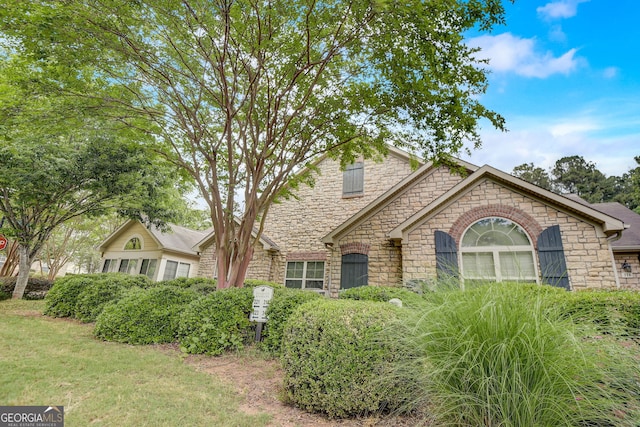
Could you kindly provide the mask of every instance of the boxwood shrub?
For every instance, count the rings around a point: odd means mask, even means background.
[[[132,288],[120,299],[107,304],[97,318],[94,333],[96,337],[106,340],[134,344],[145,344],[173,342],[176,338],[180,314],[188,304],[198,298],[198,294],[193,291],[172,286],[159,286],[146,289]]]
[[[562,306],[566,315],[571,317],[575,323],[588,323],[594,325],[597,331],[603,334],[610,334],[616,336],[626,336],[637,337],[640,333],[640,293],[626,290],[588,290],[569,293],[557,302]]]
[[[217,287],[217,280],[210,278],[198,277],[190,278],[183,277],[159,282],[156,284],[159,286],[165,285],[170,286],[174,286],[186,289],[190,289],[195,291],[203,295],[209,294],[215,291]]]
[[[94,322],[103,309],[106,304],[121,297],[127,289],[135,287],[144,288],[149,286],[152,282],[147,276],[141,275],[131,275],[119,273],[100,274],[90,283],[83,288],[77,297],[74,316],[78,319],[84,322]]]
[[[28,282],[22,299],[31,300],[38,300],[43,299],[52,286],[53,282],[43,277],[34,277],[32,276],[28,278]],[[17,279],[16,275],[9,277],[4,277],[0,278],[0,300],[11,299]]]
[[[284,397],[297,406],[313,412],[322,412],[331,417],[346,417],[402,408],[413,392],[411,385],[400,381],[392,374],[393,364],[402,354],[396,350],[394,341],[381,339],[382,334],[397,321],[400,309],[390,304],[381,304],[377,302],[321,299],[303,304],[292,313],[285,327],[281,359],[285,373],[284,378]]]
[[[424,299],[418,294],[405,288],[385,286],[362,286],[348,289],[340,292],[339,297],[341,299],[364,300],[368,301],[387,302],[394,298],[398,298],[405,304],[409,306],[416,306],[424,303]]]
[[[262,335],[263,339],[259,346],[264,350],[274,355],[279,355],[281,351],[282,342],[285,324],[291,314],[298,306],[315,299],[324,298],[316,292],[297,289],[282,288],[276,290],[267,310],[268,321]]]
[[[178,332],[179,341],[182,351],[193,354],[201,354],[218,355],[227,350],[239,350],[254,337],[253,326],[249,319],[252,309],[253,296],[251,288],[230,288],[217,291],[192,302],[184,311],[180,317]]]
[[[77,299],[81,292],[102,276],[101,274],[82,274],[78,275],[68,275],[55,280],[53,285],[45,297],[45,305],[44,314],[53,317],[73,317],[75,314]]]

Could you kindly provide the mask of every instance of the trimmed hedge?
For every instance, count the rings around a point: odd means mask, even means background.
[[[252,290],[248,288],[229,288],[212,293],[191,303],[180,316],[178,331],[178,339],[183,352],[194,354],[201,354],[218,355],[227,350],[241,350],[253,337],[253,326],[249,319],[252,308],[253,297]]]
[[[330,417],[345,417],[401,408],[410,400],[413,389],[410,384],[401,382],[392,372],[394,363],[400,356],[393,340],[382,340],[383,333],[395,323],[401,310],[392,305],[366,301],[335,300],[320,299],[302,305],[295,310],[286,324],[281,358],[284,370],[284,397],[294,404],[306,410],[325,413]]]
[[[165,285],[170,286],[174,286],[185,289],[190,289],[195,291],[203,295],[207,295],[217,290],[217,282],[215,279],[199,277],[191,278],[182,277],[176,279],[158,282],[157,285],[160,286]]]
[[[593,325],[599,333],[610,334],[616,336],[629,336],[636,337],[640,335],[640,293],[626,290],[587,290],[567,293],[556,302],[562,307],[564,313],[573,319],[575,323],[588,323]]]
[[[26,300],[37,300],[44,299],[47,293],[53,285],[53,281],[40,277],[29,277],[28,282],[23,297]],[[4,277],[0,278],[0,301],[11,298],[14,290],[17,279],[16,275],[9,277]]]
[[[135,275],[135,276],[119,273],[101,274],[93,281],[81,290],[80,294],[77,296],[74,317],[84,322],[94,322],[102,311],[104,307],[108,302],[119,299],[127,290],[136,287],[143,288],[147,287],[152,283],[148,277],[143,275]]]
[[[57,279],[45,298],[45,305],[44,314],[53,317],[73,317],[75,313],[78,296],[87,287],[103,276],[102,274],[82,274],[78,275],[68,275],[61,278]]]
[[[398,298],[405,304],[413,307],[424,303],[424,299],[418,294],[405,288],[385,286],[361,286],[340,291],[339,298],[342,299],[363,300],[381,302],[387,302],[394,298]]]
[[[244,282],[244,287],[250,288],[254,288],[260,286],[269,286],[275,289],[285,288],[285,286],[281,283],[273,282],[264,280],[256,279],[246,279]]]
[[[198,294],[193,291],[172,286],[158,286],[147,289],[132,288],[119,300],[108,303],[96,320],[94,335],[99,338],[109,341],[114,341],[133,344],[148,344],[172,342],[176,340],[180,314],[187,305],[198,298]]]
[[[282,288],[276,290],[267,310],[268,321],[262,335],[263,339],[260,345],[262,349],[274,355],[279,355],[281,352],[282,342],[285,325],[293,311],[299,306],[307,302],[318,299],[323,297],[318,293],[306,290]]]

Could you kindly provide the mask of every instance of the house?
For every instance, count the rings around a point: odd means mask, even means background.
[[[313,187],[298,187],[295,198],[281,200],[270,208],[262,234],[246,277],[278,282],[293,287],[323,291],[335,296],[339,290],[362,285],[403,285],[453,276],[465,280],[509,280],[550,284],[573,290],[593,288],[639,288],[637,264],[621,273],[622,249],[640,253],[640,235],[631,236],[627,228],[632,225],[629,218],[604,206],[593,206],[545,190],[489,166],[479,167],[460,160],[454,160],[454,167],[418,162],[400,149],[390,148],[387,156],[380,161],[360,159],[342,171],[338,162],[326,156],[318,159],[314,165],[318,173]],[[215,277],[215,256],[213,235],[209,233],[193,243],[192,252],[201,256],[197,276]],[[126,244],[125,237],[118,244]]]
[[[98,248],[101,253],[102,261],[101,272],[119,272],[133,274],[144,274],[154,281],[169,280],[180,277],[196,277],[199,269],[200,256],[193,248],[194,244],[206,235],[207,231],[197,231],[176,225],[168,224],[169,230],[163,231],[154,226],[148,228],[138,221],[130,220],[122,225],[106,238]]]

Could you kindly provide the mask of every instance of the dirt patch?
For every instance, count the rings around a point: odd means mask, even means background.
[[[209,374],[232,386],[244,398],[240,410],[249,414],[268,413],[273,417],[270,425],[281,427],[299,427],[306,426],[329,427],[335,426],[348,427],[375,427],[409,426],[416,425],[417,420],[404,417],[371,417],[341,420],[329,419],[321,414],[313,414],[292,406],[283,403],[279,397],[282,391],[283,370],[277,360],[269,360],[249,354],[227,354],[215,357],[197,355],[190,355],[185,358],[185,363],[195,367],[199,371]],[[165,351],[179,351],[176,346],[163,346]]]

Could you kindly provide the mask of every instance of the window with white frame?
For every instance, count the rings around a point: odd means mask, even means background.
[[[141,250],[142,248],[142,242],[140,238],[138,237],[133,237],[126,243],[124,249],[127,250]]]
[[[122,259],[120,262],[119,270],[117,270],[121,273],[124,273],[132,275],[134,275],[138,273],[137,267],[138,259]]]
[[[512,280],[517,281],[536,282],[537,278],[534,248],[524,229],[517,224],[505,218],[493,217],[480,220],[469,227],[464,234],[461,241],[462,274],[465,279],[474,279],[498,281]]]
[[[157,259],[143,259],[142,261],[141,268],[139,274],[145,275],[151,279],[153,279],[155,272],[157,263]]]
[[[190,269],[190,264],[181,262],[173,261],[167,261],[165,267],[163,278],[163,280],[170,280],[181,277],[188,277]]]
[[[285,286],[289,288],[310,289],[322,289],[324,282],[324,261],[289,261],[287,265],[285,280]]]
[[[116,259],[105,259],[103,264],[102,273],[114,272],[116,268]]]

